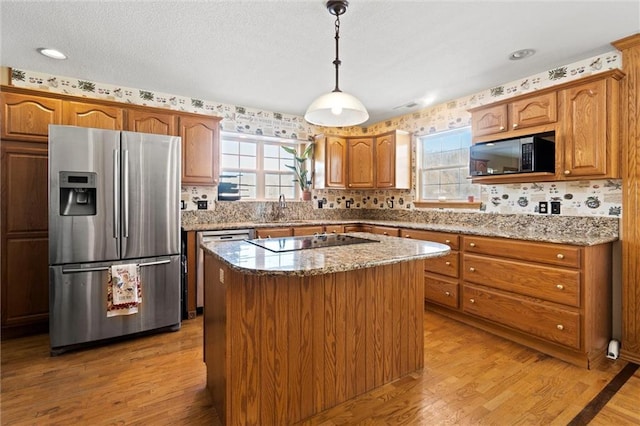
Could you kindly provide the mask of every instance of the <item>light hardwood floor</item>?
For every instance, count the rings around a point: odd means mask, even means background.
[[[308,424],[336,425],[341,424],[499,424],[566,424],[588,404],[627,363],[623,361],[604,360],[596,369],[585,370],[432,313],[425,313],[425,369],[326,411],[304,422]],[[47,335],[2,341],[0,424],[9,425],[219,425],[205,386],[205,368],[202,362],[202,316],[185,322],[179,332],[158,334],[65,354],[54,358],[49,357]],[[640,390],[640,369],[610,401],[591,424],[598,425],[640,424],[639,400]]]

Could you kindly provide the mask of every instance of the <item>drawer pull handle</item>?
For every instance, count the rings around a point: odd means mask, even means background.
[[[502,131],[506,130],[505,129],[505,127],[504,126],[500,126],[499,130]]]
[[[564,326],[561,324],[559,324],[555,327],[557,327],[557,329],[561,331],[564,330]]]
[[[336,233],[338,232],[336,230],[332,230],[334,231],[330,231],[335,234]]]
[[[446,244],[449,244],[450,242],[449,238],[448,240],[447,238],[445,241]]]
[[[564,173],[564,175],[570,175],[571,173],[571,171],[569,170],[565,170]]]
[[[476,245],[476,244],[472,242],[472,243],[469,244],[470,247],[475,247]]]
[[[406,237],[404,238],[410,238],[412,237],[408,234],[404,236]]]
[[[470,303],[473,303],[471,304],[475,303],[475,299],[471,298],[470,301]]]
[[[471,272],[475,272],[475,268],[474,267],[470,267],[469,270]]]
[[[446,260],[445,265],[450,266],[451,264],[451,262],[447,261]]]
[[[557,283],[556,288],[560,290],[564,290],[564,286],[562,284],[558,284]]]
[[[564,255],[560,253],[561,254],[557,254],[557,258],[560,259],[564,259],[565,256]]]
[[[384,233],[383,231],[383,235],[387,235],[389,234],[385,231]]]
[[[446,291],[445,294],[446,296],[450,296],[450,292],[448,291]]]
[[[514,129],[518,127],[518,123],[514,123],[513,126]]]

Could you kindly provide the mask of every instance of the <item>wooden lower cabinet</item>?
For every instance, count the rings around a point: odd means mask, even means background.
[[[315,225],[313,226],[297,226],[293,228],[292,232],[293,236],[301,236],[318,234],[322,234],[324,231],[324,226],[320,225]]]
[[[345,229],[343,225],[325,225],[324,228],[324,232],[329,233],[344,233],[345,231]]]
[[[398,228],[385,226],[373,225],[375,226],[372,226],[370,231],[367,231],[376,234],[391,236],[397,237],[400,235],[400,231]]]
[[[273,227],[271,228],[255,228],[255,234],[256,238],[273,238],[282,237],[293,236],[293,229],[290,227]]]
[[[47,185],[48,177],[47,145],[37,142],[9,142],[2,140],[2,187],[1,194],[2,226],[1,249],[2,255],[1,278],[2,338],[47,331],[48,327],[48,194]]]
[[[487,237],[460,236],[459,252],[452,251],[449,256],[425,261],[425,296],[427,309],[446,315],[577,365],[587,367],[606,354],[607,345],[611,337],[611,244],[581,247],[568,245]],[[460,256],[457,272],[451,259],[454,254]],[[432,240],[442,242],[443,236],[435,234]],[[457,241],[455,234],[445,237],[450,241]]]

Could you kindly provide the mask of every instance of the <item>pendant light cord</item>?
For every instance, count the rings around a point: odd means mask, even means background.
[[[339,67],[341,64],[339,57],[339,34],[340,24],[339,15],[336,15],[335,28],[336,55],[336,57],[333,63],[335,66],[335,87],[333,92],[342,92],[339,88]]]

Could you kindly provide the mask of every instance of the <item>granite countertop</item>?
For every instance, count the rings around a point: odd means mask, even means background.
[[[589,246],[613,242],[618,240],[618,236],[607,233],[600,233],[593,229],[585,229],[578,232],[574,229],[557,227],[551,225],[546,227],[518,225],[497,220],[493,223],[474,226],[466,224],[440,224],[385,220],[361,220],[301,220],[277,222],[261,222],[257,223],[245,222],[229,222],[183,225],[183,229],[187,231],[219,230],[228,229],[248,229],[321,225],[339,225],[354,224],[377,225],[420,230],[447,232],[481,236],[495,237],[544,242],[567,244],[581,246]]]
[[[433,242],[383,236],[357,232],[348,234],[373,241],[367,243],[275,253],[244,241],[214,242],[203,244],[203,248],[209,253],[224,261],[233,269],[246,274],[263,275],[294,275],[298,276],[315,275],[354,270],[414,260],[443,256],[450,252],[450,248],[446,245]]]

